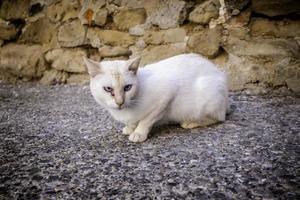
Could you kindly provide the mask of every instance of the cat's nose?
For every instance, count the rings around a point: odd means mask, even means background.
[[[116,105],[117,104],[119,108],[119,110],[124,103],[125,99],[123,96],[124,95],[121,95],[117,93],[116,93],[114,97]]]
[[[116,104],[117,104],[120,109],[124,103],[124,101],[117,101]]]

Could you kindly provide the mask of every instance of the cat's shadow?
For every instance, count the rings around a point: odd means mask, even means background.
[[[149,137],[154,138],[156,138],[160,136],[166,136],[171,134],[180,133],[184,133],[188,130],[182,128],[179,124],[166,124],[162,125],[158,125],[152,128],[151,132],[149,133]]]
[[[180,124],[162,124],[164,125],[160,125],[154,126],[149,134],[149,137],[151,137],[155,138],[159,136],[167,135],[177,133],[182,133],[191,132],[192,129],[185,129],[180,126]],[[218,127],[221,124],[223,124],[231,120],[233,114],[236,109],[236,106],[234,105],[230,105],[230,110],[226,115],[226,121],[224,122],[218,122],[209,126],[205,127],[199,127],[193,129],[197,129],[200,130],[198,131],[204,130],[209,127],[210,128]]]

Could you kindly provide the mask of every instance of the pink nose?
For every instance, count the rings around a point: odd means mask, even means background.
[[[120,108],[124,103],[123,99],[122,101],[116,101],[116,103],[119,107]]]

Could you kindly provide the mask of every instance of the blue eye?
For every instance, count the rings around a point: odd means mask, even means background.
[[[107,92],[111,93],[113,90],[113,88],[105,86],[105,87],[102,88]]]
[[[129,91],[132,87],[132,86],[133,85],[129,84],[125,86],[124,89],[125,92]]]

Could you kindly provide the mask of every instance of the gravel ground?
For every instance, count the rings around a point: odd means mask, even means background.
[[[131,143],[121,132],[122,125],[112,119],[91,97],[88,86],[41,86],[30,84],[12,86],[1,84],[0,92],[0,199],[300,199],[300,142],[299,138],[300,128],[300,97],[272,95],[259,96],[234,93],[230,96],[234,110],[225,123],[206,128],[185,130],[177,126],[165,126],[154,129],[151,136],[146,142],[139,144]]]

